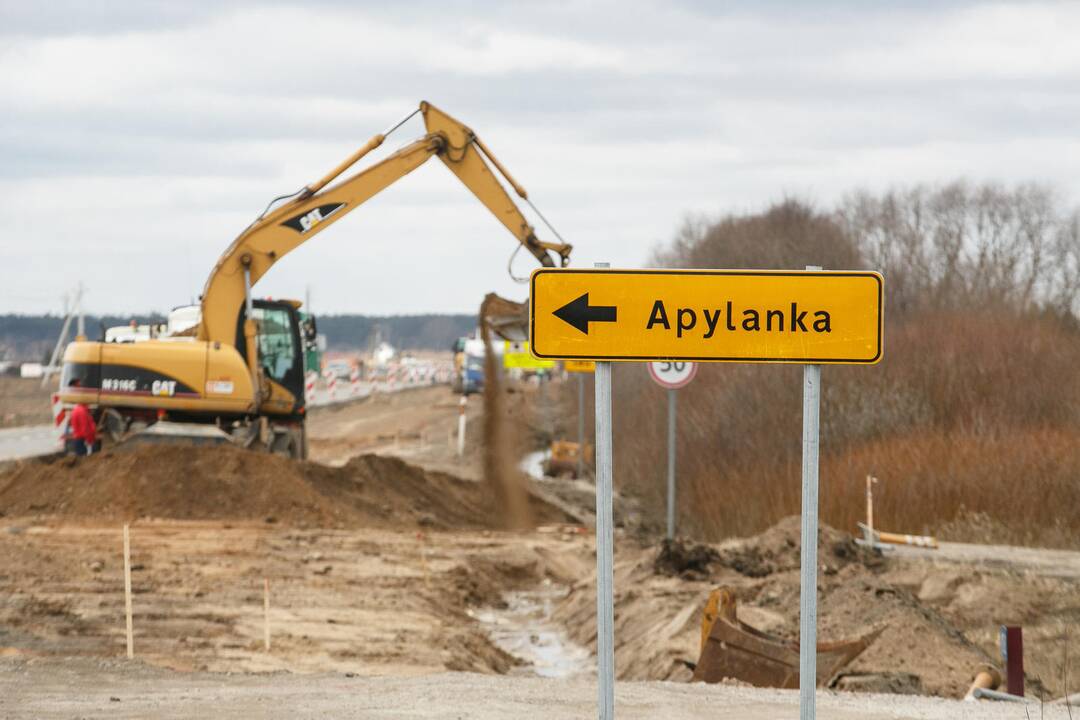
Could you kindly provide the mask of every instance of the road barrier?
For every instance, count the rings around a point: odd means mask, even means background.
[[[390,393],[413,388],[449,383],[453,375],[452,364],[441,361],[416,361],[407,365],[394,363],[388,366],[372,369],[370,376],[365,381],[363,372],[358,368],[352,368],[348,380],[349,384],[346,388],[343,381],[339,393],[338,380],[330,371],[309,371],[305,376],[304,392],[307,406],[312,407],[361,399],[373,393]]]
[[[54,423],[54,425],[58,427],[63,423],[66,418],[66,411],[60,400],[60,395],[54,392],[51,396],[51,406]]]

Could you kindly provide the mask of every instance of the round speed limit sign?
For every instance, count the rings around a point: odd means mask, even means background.
[[[697,366],[694,362],[680,361],[659,361],[648,363],[649,374],[657,384],[668,389],[678,389],[687,385],[696,376]]]

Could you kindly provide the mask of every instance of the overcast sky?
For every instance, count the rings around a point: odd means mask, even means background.
[[[669,240],[687,213],[753,212],[787,195],[826,207],[851,190],[954,179],[1047,182],[1071,205],[1080,203],[1080,3],[658,2],[303,2],[0,2],[0,312],[58,312],[62,292],[82,280],[90,312],[165,310],[198,296],[213,261],[269,200],[316,179],[373,135],[428,100],[471,126],[529,191],[531,198],[575,249],[574,265],[642,266],[655,244]],[[516,242],[438,161],[433,160],[277,264],[257,289],[259,295],[301,297],[310,285],[314,311],[367,313],[474,312],[488,290],[524,300],[526,291],[505,270]],[[386,142],[388,152],[423,133],[415,119]],[[515,261],[516,274],[526,275],[535,263],[523,252]],[[554,239],[536,218],[538,235]]]

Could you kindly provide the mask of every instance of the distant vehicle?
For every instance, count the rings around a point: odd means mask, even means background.
[[[188,305],[174,308],[169,314],[167,321],[167,328],[166,332],[169,337],[175,337],[185,335],[193,338],[201,319],[201,307],[197,305]]]
[[[379,366],[385,366],[394,358],[397,352],[389,343],[381,342],[372,353],[372,358],[375,364]]]
[[[150,340],[152,336],[150,325],[121,325],[106,329],[104,341],[107,343],[132,343]]]
[[[40,363],[23,363],[20,367],[20,377],[25,378],[41,378],[44,373],[44,366]]]
[[[327,362],[325,366],[325,372],[330,375],[338,379],[350,379],[353,368],[352,364],[344,360],[333,360]]]
[[[482,392],[484,387],[484,348],[483,341],[475,337],[460,337],[454,344],[454,373],[451,385],[452,392],[466,395]]]
[[[197,304],[174,307],[170,312],[165,324],[137,324],[134,320],[129,324],[110,327],[105,330],[104,343],[136,343],[151,340],[177,340],[194,341],[195,332],[200,321],[201,309]]]
[[[485,380],[484,369],[484,361],[483,357],[476,357],[471,355],[466,357],[462,379],[462,387],[461,392],[466,395],[483,392]]]
[[[578,459],[582,449],[578,443],[564,440],[554,440],[551,445],[548,456],[543,465],[544,474],[550,477],[564,477],[577,478]],[[593,459],[593,449],[592,445],[586,445],[583,464],[591,464]]]

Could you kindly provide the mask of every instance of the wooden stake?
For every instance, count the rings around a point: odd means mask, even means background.
[[[872,538],[874,525],[873,520],[873,497],[872,484],[876,483],[877,479],[870,475],[866,475],[866,498],[867,526],[869,527]]]
[[[129,525],[125,523],[123,527],[123,549],[126,623],[126,650],[128,659],[133,659],[133,626],[130,548]]]
[[[425,586],[429,591],[431,587],[429,567],[426,555],[426,535],[422,532],[417,532],[416,536],[420,543],[420,556],[423,579]]]
[[[266,652],[269,652],[271,647],[270,636],[269,611],[269,584],[268,579],[264,578],[264,648]]]

